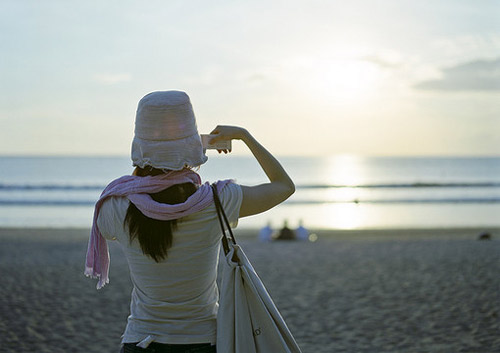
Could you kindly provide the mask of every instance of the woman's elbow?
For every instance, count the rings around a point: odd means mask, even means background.
[[[285,199],[287,199],[292,195],[295,193],[296,187],[295,189],[295,185],[291,179],[289,183],[287,183],[285,190]]]

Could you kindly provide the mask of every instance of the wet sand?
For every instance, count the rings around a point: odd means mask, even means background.
[[[270,292],[301,348],[305,352],[500,352],[500,229],[490,229],[494,239],[490,241],[477,241],[477,235],[486,229],[440,229],[427,230],[318,231],[319,240],[315,242],[276,242],[263,244],[256,241],[256,231],[236,231],[240,243]],[[126,323],[131,286],[126,262],[117,244],[111,244],[110,284],[100,291],[95,290],[96,281],[84,278],[83,267],[89,230],[64,229],[0,229],[0,269],[2,276],[0,291],[0,351],[5,352],[118,352],[121,335]]]

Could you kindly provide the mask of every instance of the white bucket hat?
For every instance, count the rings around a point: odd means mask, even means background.
[[[195,117],[189,97],[185,92],[177,91],[161,91],[147,94],[139,102],[136,115],[135,126],[135,134],[132,144],[132,157],[133,165],[143,168],[149,166],[160,169],[180,170],[186,167],[196,167],[206,162],[208,158],[205,154],[197,128]]]

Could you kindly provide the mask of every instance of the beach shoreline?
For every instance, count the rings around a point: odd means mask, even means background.
[[[264,244],[257,241],[258,229],[237,229],[235,235],[276,303],[303,352],[500,352],[500,278],[500,228],[473,228],[338,230],[313,230],[318,236],[317,242],[279,241]],[[122,333],[126,323],[131,285],[126,261],[117,243],[110,241],[110,284],[97,292],[95,280],[85,278],[83,271],[89,229],[0,228],[0,269],[3,275],[3,284],[0,288],[0,342],[5,352],[33,351],[46,352],[118,352]],[[492,241],[477,241],[478,234],[489,231]]]
[[[482,227],[474,226],[469,227],[445,227],[423,228],[413,228],[409,227],[401,228],[373,228],[351,229],[339,229],[313,228],[309,229],[309,233],[318,235],[318,237],[337,238],[354,238],[387,239],[392,238],[401,239],[410,237],[423,239],[424,238],[448,237],[453,238],[473,238],[482,233],[489,233],[496,237],[500,238],[500,227],[492,226],[486,226]],[[48,240],[75,240],[88,239],[90,232],[90,228],[74,227],[0,227],[0,240],[4,238],[30,238],[34,236],[38,236]],[[236,228],[234,231],[237,236],[247,239],[252,238],[257,238],[259,230],[258,228]],[[279,232],[279,227],[274,230]]]

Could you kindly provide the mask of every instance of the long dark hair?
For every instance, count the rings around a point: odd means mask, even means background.
[[[165,221],[153,219],[146,216],[132,203],[130,203],[124,221],[124,227],[128,226],[130,238],[130,242],[137,238],[140,244],[142,252],[146,255],[152,258],[155,262],[159,262],[163,260],[167,257],[167,251],[172,245],[173,233],[177,228],[177,219]],[[150,194],[151,198],[157,202],[169,204],[176,204],[185,202],[197,189],[196,185],[192,183],[183,183],[174,185],[157,193]],[[149,167],[137,168],[134,174],[142,177],[159,175],[165,171]]]

